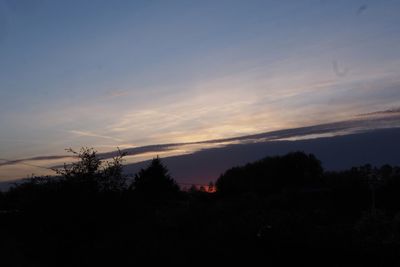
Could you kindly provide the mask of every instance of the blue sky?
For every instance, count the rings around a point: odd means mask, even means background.
[[[237,136],[343,120],[356,115],[400,106],[400,15],[400,1],[328,1],[120,1],[0,0],[0,157],[11,159],[60,153],[67,147],[93,146],[101,151],[160,143],[196,141]]]

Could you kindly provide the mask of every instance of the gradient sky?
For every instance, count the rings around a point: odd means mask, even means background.
[[[68,147],[93,146],[101,151],[160,143],[196,141],[237,136],[275,130],[343,120],[359,114],[400,107],[400,0],[365,1],[350,0],[236,1],[119,1],[0,0],[0,158],[12,159],[39,155],[58,154]]]

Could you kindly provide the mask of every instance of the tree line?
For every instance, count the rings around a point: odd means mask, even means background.
[[[302,152],[295,152],[280,156],[267,157],[258,161],[229,169],[217,179],[213,193],[193,187],[185,191],[180,188],[160,158],[154,158],[146,168],[140,170],[131,180],[123,173],[123,162],[125,154],[121,153],[109,161],[101,160],[94,149],[83,148],[79,151],[68,150],[78,158],[74,163],[66,164],[51,177],[33,177],[17,184],[0,195],[0,261],[5,266],[75,266],[100,265],[127,266],[137,264],[173,264],[177,265],[232,264],[247,264],[260,263],[274,265],[301,264],[324,266],[396,266],[400,261],[400,167],[387,165],[376,167],[365,165],[341,171],[329,172],[323,170],[321,162],[313,155]]]

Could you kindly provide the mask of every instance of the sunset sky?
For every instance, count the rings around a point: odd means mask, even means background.
[[[236,1],[120,1],[0,0],[0,158],[12,159],[61,153],[68,147],[92,146],[101,151],[155,144],[187,142],[233,137],[276,130],[344,120],[366,113],[400,107],[400,0],[366,1],[350,0]]]

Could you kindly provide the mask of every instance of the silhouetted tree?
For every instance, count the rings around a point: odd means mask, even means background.
[[[159,196],[175,195],[180,192],[179,186],[177,184],[170,176],[167,167],[163,165],[159,157],[153,159],[148,167],[139,171],[135,176],[134,180],[131,186],[135,192],[147,195],[154,197]]]
[[[100,189],[103,191],[120,191],[126,188],[126,177],[123,173],[123,157],[127,155],[126,153],[122,152],[118,149],[118,155],[112,158],[112,161],[105,161],[102,168],[102,172],[100,184]]]
[[[158,157],[152,160],[148,166],[137,173],[128,191],[122,171],[122,153],[111,161],[101,160],[93,149],[84,148],[79,152],[73,152],[77,160],[57,172],[61,175],[54,177],[33,177],[20,183],[0,196],[0,248],[3,266],[73,266],[98,265],[128,266],[143,262],[156,264],[201,265],[211,262],[225,265],[242,263],[249,265],[273,263],[275,259],[281,265],[305,264],[309,266],[324,264],[328,266],[399,266],[400,230],[400,168],[386,165],[379,168],[367,165],[343,171],[323,173],[320,163],[314,156],[298,152],[276,157],[269,157],[247,165],[230,169],[217,182],[218,194],[208,194],[214,184],[201,187],[193,185],[186,194],[182,192]],[[371,178],[380,182],[376,186],[376,211],[371,210],[371,192],[369,185]],[[207,257],[199,258],[197,253],[207,246],[208,252]],[[182,257],[176,255],[176,251],[180,252]]]
[[[117,191],[125,188],[126,182],[126,178],[123,172],[123,165],[122,167],[123,157],[127,154],[121,152],[118,148],[118,155],[112,158],[112,161],[103,161],[97,156],[97,151],[92,148],[83,147],[78,153],[71,148],[66,150],[74,154],[79,160],[70,164],[64,164],[63,169],[54,169],[58,173],[65,182],[71,186],[79,186],[81,190],[88,192],[109,191]]]

